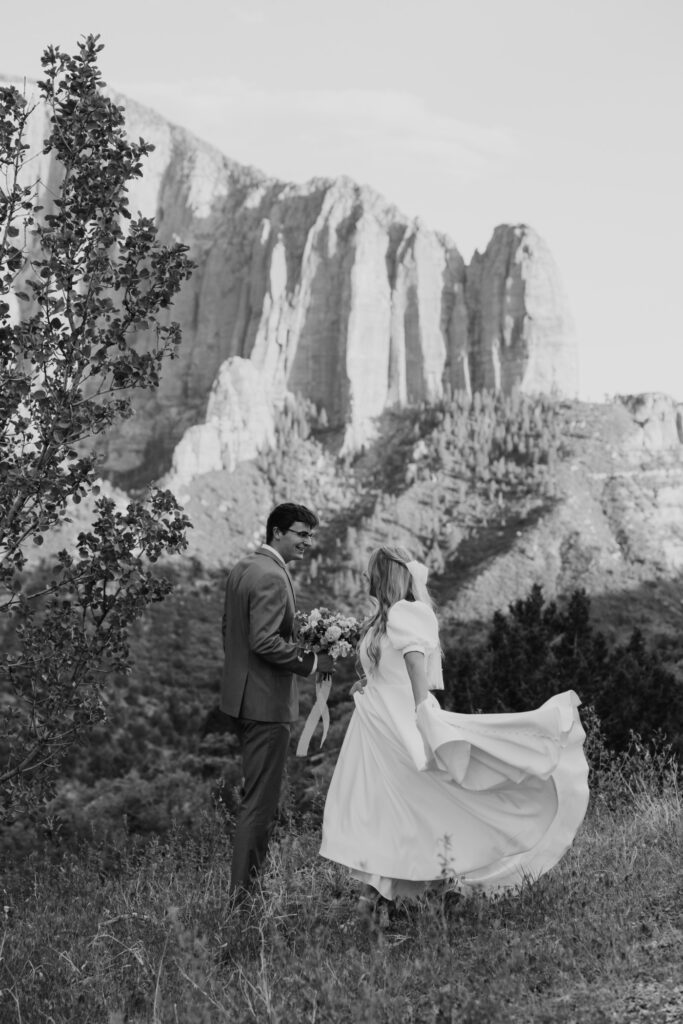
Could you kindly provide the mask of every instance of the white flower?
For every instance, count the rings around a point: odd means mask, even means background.
[[[341,628],[337,625],[330,625],[326,631],[325,636],[325,640],[329,642],[333,642],[338,640],[342,637],[342,632]]]

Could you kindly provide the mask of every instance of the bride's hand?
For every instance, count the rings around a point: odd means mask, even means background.
[[[365,679],[356,680],[350,689],[349,696],[352,696],[357,693],[362,694],[364,693]]]

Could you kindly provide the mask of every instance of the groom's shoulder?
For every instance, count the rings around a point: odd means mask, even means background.
[[[246,574],[280,574],[281,567],[279,565],[276,558],[272,557],[263,548],[259,548],[245,555],[237,562],[233,566],[230,571],[230,575],[235,575],[242,576]]]

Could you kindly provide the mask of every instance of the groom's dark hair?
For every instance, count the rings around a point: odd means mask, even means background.
[[[268,517],[266,529],[266,543],[270,543],[273,538],[274,529],[278,528],[281,532],[285,532],[296,522],[304,522],[311,530],[318,526],[319,520],[315,513],[303,505],[291,503],[283,503],[274,508]]]

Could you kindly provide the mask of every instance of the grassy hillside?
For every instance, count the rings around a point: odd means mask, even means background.
[[[593,805],[572,849],[554,871],[518,894],[456,902],[437,895],[398,905],[389,919],[367,928],[354,916],[355,889],[341,869],[318,858],[319,832],[301,821],[278,830],[263,883],[246,923],[233,916],[228,895],[230,844],[221,818],[196,810],[189,830],[178,828],[165,844],[123,845],[116,865],[96,843],[79,852],[31,850],[24,864],[2,876],[4,912],[0,950],[0,1007],[5,1024],[49,1019],[58,1024],[227,1024],[308,1022],[393,1024],[398,1021],[475,1024],[631,1024],[677,1022],[683,1014],[679,948],[683,937],[683,841],[680,794],[670,767],[640,752],[627,761],[604,760],[592,777]]]

